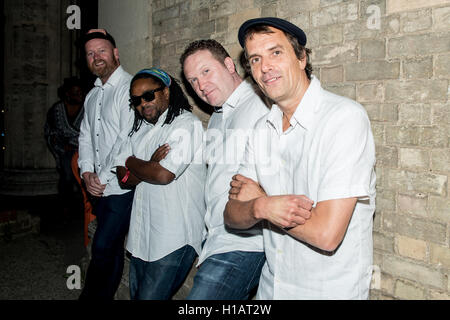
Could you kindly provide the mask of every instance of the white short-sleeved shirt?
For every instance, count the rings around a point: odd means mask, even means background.
[[[375,207],[375,148],[369,120],[364,108],[354,101],[331,93],[322,89],[319,81],[313,76],[310,85],[290,121],[291,127],[283,133],[282,128],[282,111],[274,104],[270,113],[258,121],[247,146],[244,164],[240,169],[240,173],[259,182],[268,195],[279,195],[292,194],[305,195],[316,203],[327,200],[354,197],[358,198],[348,229],[340,246],[332,254],[322,251],[294,238],[279,228],[265,220],[264,231],[264,246],[267,260],[263,268],[257,295],[257,299],[368,299],[372,268],[372,220]]]
[[[106,184],[103,196],[123,194],[130,191],[121,189],[115,176],[108,165],[110,155],[119,135],[124,131],[129,132],[132,127],[134,116],[134,112],[130,110],[129,103],[129,95],[130,83],[132,76],[125,71],[120,65],[113,73],[104,85],[98,77],[95,82],[95,86],[88,94],[85,100],[84,106],[85,112],[80,128],[79,143],[79,154],[78,165],[80,168],[80,176],[85,172],[96,172],[102,184]]]
[[[206,134],[205,155],[205,160],[208,166],[207,178],[205,188],[205,197],[207,209],[205,217],[205,222],[207,229],[207,238],[200,256],[198,265],[202,263],[205,259],[214,254],[236,251],[262,252],[263,248],[261,227],[259,225],[249,230],[241,231],[228,229],[225,225],[223,216],[225,207],[228,200],[228,194],[232,177],[236,174],[242,161],[249,133],[258,119],[265,115],[270,110],[258,94],[259,90],[252,85],[249,80],[244,80],[234,91],[223,105],[221,113],[215,113],[211,116]]]
[[[145,261],[156,261],[186,245],[190,245],[200,254],[204,223],[205,206],[204,199],[204,185],[206,177],[206,168],[202,160],[202,140],[204,130],[200,120],[190,112],[185,111],[174,119],[171,124],[163,124],[167,115],[167,109],[154,126],[144,121],[139,130],[125,140],[117,150],[113,166],[124,166],[126,160],[129,156],[133,155],[142,160],[149,160],[158,147],[166,143],[171,147],[167,157],[160,161],[160,165],[175,175],[175,179],[167,185],[158,185],[142,182],[136,186],[126,247],[132,255]]]

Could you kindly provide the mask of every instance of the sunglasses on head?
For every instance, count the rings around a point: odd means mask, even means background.
[[[131,106],[134,107],[138,107],[141,103],[141,99],[143,99],[147,102],[150,102],[154,100],[155,98],[155,92],[161,91],[164,90],[165,87],[162,87],[144,92],[141,96],[131,96],[129,100]]]

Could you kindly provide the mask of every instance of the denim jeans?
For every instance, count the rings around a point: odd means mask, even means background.
[[[92,244],[92,257],[87,271],[85,284],[79,299],[99,299],[112,300],[121,280],[124,264],[124,242],[129,226],[134,190],[121,195],[115,195],[99,198],[95,208],[95,212],[97,219],[97,227]]]
[[[148,262],[132,256],[130,262],[129,282],[130,290],[130,298],[133,300],[168,300],[175,294],[187,276],[197,255],[193,247],[187,245],[156,261]]]
[[[252,290],[256,288],[258,284],[262,268],[265,262],[265,254],[262,252],[254,252],[234,251],[225,253],[213,255],[207,258],[200,266],[194,278],[194,284],[187,298],[189,300],[247,300]]]

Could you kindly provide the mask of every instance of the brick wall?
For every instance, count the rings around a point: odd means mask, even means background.
[[[201,38],[214,38],[223,44],[237,63],[241,49],[237,41],[237,31],[242,22],[250,18],[265,16],[276,16],[287,19],[304,29],[308,37],[308,46],[313,50],[312,59],[314,73],[328,90],[354,99],[364,105],[370,117],[377,148],[377,208],[374,223],[374,257],[375,271],[371,299],[450,299],[450,236],[449,164],[450,156],[449,140],[450,16],[450,0],[348,0],[246,0],[232,1],[210,0],[154,0],[152,4],[153,24],[153,65],[162,67],[178,77],[181,69],[178,60],[186,45],[191,41]],[[208,116],[197,109],[196,113],[206,121]]]

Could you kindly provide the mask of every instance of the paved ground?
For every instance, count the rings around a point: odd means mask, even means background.
[[[50,204],[55,203],[55,197],[27,198],[10,198],[0,197],[1,208],[26,210],[32,215],[40,217],[40,232],[36,234],[30,234],[12,239],[0,238],[0,300],[70,300],[78,298],[80,290],[69,290],[66,285],[68,275],[66,271],[68,266],[80,264],[81,259],[85,254],[83,243],[83,215],[81,209],[75,210],[70,215],[63,217],[61,210]]]

